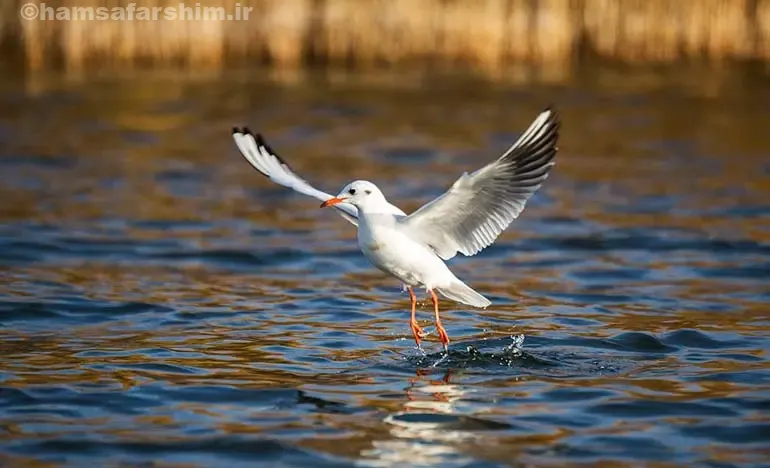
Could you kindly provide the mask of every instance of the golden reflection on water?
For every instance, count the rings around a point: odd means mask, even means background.
[[[547,413],[570,418],[569,408],[537,397],[545,389],[609,391],[623,401],[707,402],[721,398],[738,398],[755,388],[749,383],[724,379],[726,373],[759,373],[767,368],[766,286],[741,268],[763,265],[755,252],[770,241],[766,220],[770,186],[766,132],[767,87],[750,81],[744,94],[730,86],[684,86],[657,78],[634,84],[610,73],[567,87],[504,88],[471,81],[452,87],[384,86],[329,80],[309,86],[307,76],[288,84],[220,76],[220,81],[158,78],[41,85],[36,96],[1,101],[0,127],[12,129],[2,153],[25,160],[0,187],[0,222],[13,228],[29,224],[40,229],[20,240],[37,241],[36,260],[0,267],[0,295],[10,300],[68,311],[58,316],[0,329],[0,363],[5,387],[32,391],[43,386],[97,386],[99,391],[138,392],[155,384],[169,390],[221,385],[241,390],[304,389],[347,407],[364,408],[363,414],[326,411],[293,414],[272,400],[247,407],[237,402],[170,401],[160,414],[94,416],[76,421],[117,438],[148,440],[161,428],[167,440],[184,439],[187,417],[200,416],[223,434],[272,434],[279,430],[298,431],[298,445],[379,465],[455,460],[534,461],[547,466],[557,455],[532,456],[531,447],[555,447],[576,435],[633,434],[651,430],[657,421],[621,420],[583,429],[554,423],[516,432],[520,418]],[[481,343],[521,333],[532,339],[558,337],[592,340],[581,345],[552,343],[535,351],[561,353],[556,359],[607,360],[616,371],[607,375],[582,369],[555,371],[499,370],[378,372],[385,353],[400,365],[413,366],[397,356],[411,351],[405,312],[408,303],[394,282],[366,265],[356,250],[354,228],[311,201],[278,189],[245,165],[230,142],[230,127],[245,124],[261,132],[298,172],[331,193],[353,177],[375,179],[408,212],[445,188],[464,170],[472,170],[502,151],[544,105],[554,102],[561,108],[564,127],[557,169],[517,224],[487,254],[454,262],[455,271],[481,292],[495,296],[496,307],[481,312],[448,306],[443,318],[455,343]],[[633,350],[598,346],[629,332],[676,340],[680,330],[695,330],[740,341],[724,353],[685,344],[646,362]],[[473,430],[408,417],[422,413],[508,421],[513,427],[479,435]],[[8,441],[40,437],[14,417],[1,422]],[[62,417],[45,438],[77,433]],[[627,245],[634,229],[657,241],[650,245]],[[733,451],[711,452],[705,443],[696,449],[732,461],[745,456]],[[13,458],[7,463],[43,467],[33,459]],[[339,432],[309,437],[319,425]],[[419,319],[429,321],[428,305],[422,302]],[[764,214],[735,215],[741,209],[765,210]],[[675,417],[670,424],[686,424],[687,417]],[[252,420],[231,416],[245,411]]]

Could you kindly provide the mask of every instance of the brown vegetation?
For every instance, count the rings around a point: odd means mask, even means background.
[[[310,64],[333,64],[365,68],[409,64],[463,64],[492,73],[515,63],[553,69],[567,69],[583,56],[590,55],[623,62],[666,63],[682,59],[724,60],[729,59],[770,59],[770,0],[295,0],[259,0],[200,2],[201,6],[222,6],[228,14],[237,14],[237,7],[253,7],[248,21],[165,20],[151,21],[24,20],[19,13],[23,0],[0,0],[0,37],[5,37],[6,50],[14,51],[28,69],[64,68],[70,70],[168,65],[217,69],[225,66],[258,63],[285,69]],[[112,8],[130,4],[127,0],[49,0],[44,4],[55,11],[57,7]],[[179,7],[179,0],[139,0],[137,7]],[[197,2],[185,3],[193,9]]]

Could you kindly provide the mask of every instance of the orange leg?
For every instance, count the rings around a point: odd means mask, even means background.
[[[432,300],[434,307],[436,326],[439,333],[440,340],[444,347],[446,353],[448,353],[449,338],[445,330],[442,325],[439,314],[438,298],[433,290],[429,290]]]
[[[417,300],[412,288],[413,287],[407,287],[410,296],[411,304],[411,315],[410,326],[412,330],[416,344],[419,347],[422,339],[425,335],[424,331],[418,324],[416,320],[416,304]]]

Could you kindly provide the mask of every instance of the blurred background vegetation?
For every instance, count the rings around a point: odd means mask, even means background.
[[[198,3],[203,6],[221,6],[234,15],[238,7],[253,7],[248,21],[44,21],[23,19],[19,13],[24,0],[0,0],[0,34],[4,69],[33,71],[59,69],[75,74],[90,70],[179,67],[195,70],[214,70],[259,64],[278,70],[318,67],[373,70],[387,67],[434,68],[462,66],[487,77],[510,79],[523,67],[548,81],[564,80],[585,61],[598,60],[629,64],[661,65],[685,61],[719,67],[737,61],[765,64],[770,60],[770,0],[291,0],[228,0]],[[50,0],[44,3],[50,7],[126,7],[130,2],[123,0]],[[137,7],[178,7],[179,0],[147,0],[136,2]]]

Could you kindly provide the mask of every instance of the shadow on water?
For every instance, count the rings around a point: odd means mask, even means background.
[[[212,78],[147,76],[51,83],[33,88],[3,80],[0,94],[0,272],[0,466],[72,465],[309,466],[531,466],[665,464],[680,466],[762,466],[767,460],[770,329],[767,312],[770,246],[770,171],[765,123],[770,87],[750,79],[717,87],[679,86],[664,76],[643,80],[614,74],[583,77],[567,86],[502,87],[447,76],[439,83],[387,87],[325,79],[287,83],[226,75]],[[263,133],[302,176],[332,192],[354,177],[372,179],[407,212],[441,193],[460,174],[500,154],[546,103],[558,103],[564,121],[559,158],[553,176],[499,241],[476,257],[452,259],[453,272],[494,301],[485,311],[442,302],[442,319],[453,341],[445,356],[434,332],[416,350],[408,328],[408,300],[397,284],[371,267],[357,250],[353,227],[305,198],[275,186],[247,167],[229,138],[232,125],[249,125]],[[418,319],[428,328],[429,306],[421,302]]]

